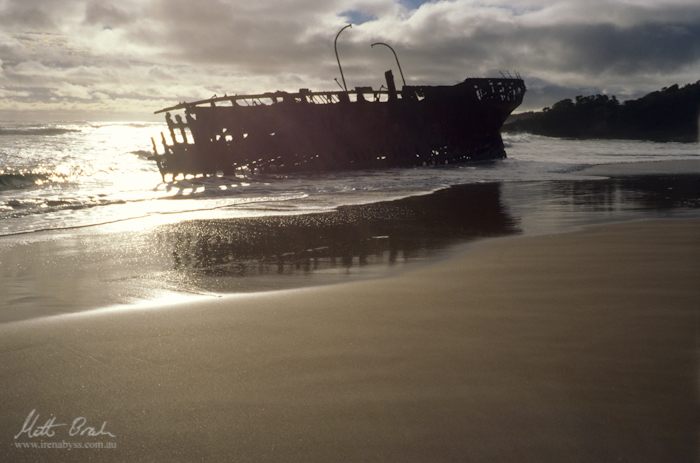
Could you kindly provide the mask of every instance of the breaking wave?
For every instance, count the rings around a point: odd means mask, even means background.
[[[56,198],[54,199],[27,199],[23,200],[13,199],[4,203],[0,209],[5,212],[6,216],[16,218],[36,214],[43,214],[66,210],[78,210],[118,204],[125,204],[129,202],[139,202],[139,200],[135,201],[127,201],[119,199],[108,199],[92,198],[88,199],[68,198]]]
[[[0,128],[0,136],[52,136],[81,131],[77,129],[75,129],[48,127],[35,127],[33,128]]]
[[[0,173],[0,191],[4,190],[8,190],[29,188],[37,185],[49,180],[50,175],[43,173],[35,173],[29,172],[27,173]]]
[[[157,125],[164,125],[160,123],[146,122],[110,122],[108,123],[88,123],[89,126],[93,128],[114,127],[119,127],[142,128],[148,128]]]
[[[81,168],[74,168],[69,170],[65,170],[49,168],[40,168],[38,169],[16,169],[4,170],[0,169],[0,191],[11,190],[19,190],[42,186],[53,185],[71,181],[72,177],[81,175]]]

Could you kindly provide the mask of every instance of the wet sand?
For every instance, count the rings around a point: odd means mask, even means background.
[[[697,461],[697,332],[700,301],[700,220],[666,220],[611,225],[563,235],[493,239],[470,245],[451,258],[385,278],[297,290],[227,296],[216,301],[131,311],[109,311],[0,324],[0,371],[3,389],[0,399],[0,460],[7,461],[459,461],[676,462]],[[32,409],[41,414],[41,423],[54,414],[60,422],[82,415],[99,427],[103,420],[116,438],[68,438],[60,427],[54,439],[82,442],[100,440],[115,442],[118,449],[86,450],[15,450],[13,438]]]
[[[580,173],[586,175],[617,176],[663,175],[696,175],[700,170],[700,160],[684,159],[686,160],[675,160],[653,161],[628,163],[600,164],[582,169]]]
[[[320,213],[224,219],[190,220],[149,227],[135,221],[112,230],[109,226],[0,237],[0,323],[95,309],[108,306],[170,300],[174,298],[213,298],[220,294],[298,288],[387,276],[445,256],[454,247],[480,239],[521,234],[552,234],[597,224],[653,218],[687,218],[700,216],[700,174],[690,175],[634,175],[621,178],[480,183],[454,186],[428,194],[375,203],[340,207],[336,210]]]

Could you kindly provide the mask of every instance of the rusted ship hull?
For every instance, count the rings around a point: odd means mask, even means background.
[[[404,86],[399,92],[393,88],[393,78],[387,74],[388,91],[359,88],[346,92],[311,92],[302,89],[299,93],[282,92],[219,98],[181,104],[158,112],[166,112],[171,141],[162,136],[163,154],[153,142],[154,156],[162,176],[171,175],[233,173],[240,169],[260,171],[320,171],[344,169],[431,165],[503,158],[505,153],[499,130],[507,117],[521,102],[526,90],[522,79],[468,79],[454,86]],[[184,111],[184,115],[170,116],[174,111]]]

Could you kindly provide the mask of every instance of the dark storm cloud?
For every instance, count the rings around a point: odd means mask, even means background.
[[[520,39],[530,43],[542,52],[542,56],[549,57],[549,65],[557,69],[590,73],[611,72],[622,74],[657,70],[672,71],[700,60],[700,24],[667,23],[661,24],[647,23],[630,27],[621,27],[609,24],[581,25],[523,30]],[[552,55],[548,54],[548,49],[554,49]]]
[[[406,53],[415,64],[425,70],[448,63],[461,64],[482,70],[486,67],[525,70],[529,72],[571,72],[594,77],[604,73],[621,75],[640,72],[660,72],[669,73],[698,62],[700,58],[700,24],[660,24],[649,23],[630,27],[621,27],[609,24],[578,25],[535,27],[513,26],[510,30],[494,32],[486,27],[480,27],[468,36],[456,37],[444,40],[431,40],[422,44],[410,43]]]

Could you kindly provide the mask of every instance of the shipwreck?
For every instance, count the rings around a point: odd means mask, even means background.
[[[323,171],[345,169],[361,169],[432,165],[499,159],[506,156],[500,133],[501,126],[510,114],[522,101],[526,88],[521,77],[503,74],[493,78],[469,78],[454,85],[406,85],[397,57],[403,85],[397,89],[392,71],[385,71],[385,85],[378,89],[367,87],[347,88],[341,64],[338,60],[342,83],[337,91],[313,91],[303,88],[296,92],[278,91],[254,94],[217,96],[199,101],[184,102],[155,112],[164,114],[169,134],[161,133],[161,148],[153,138],[153,157],[164,180],[168,174],[173,179],[180,175],[230,175],[243,170],[258,172]]]

